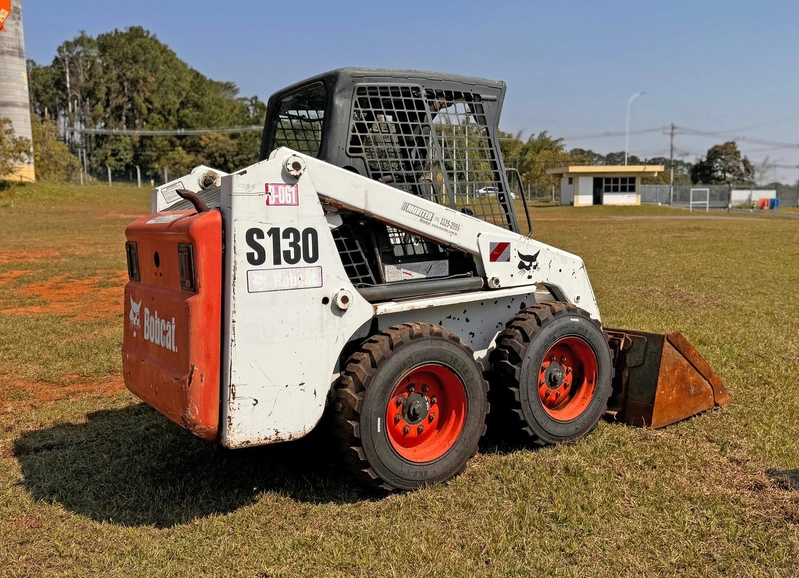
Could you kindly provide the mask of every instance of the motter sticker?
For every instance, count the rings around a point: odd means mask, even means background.
[[[282,183],[278,184],[266,184],[266,206],[299,206],[299,193],[297,184],[287,184]]]

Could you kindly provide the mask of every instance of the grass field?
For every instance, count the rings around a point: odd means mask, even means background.
[[[607,325],[659,332],[680,329],[706,357],[734,396],[733,404],[661,430],[636,429],[604,422],[589,437],[575,444],[535,450],[486,441],[463,475],[448,484],[408,494],[379,497],[356,488],[329,452],[324,433],[293,444],[235,452],[214,451],[126,393],[120,374],[125,225],[148,209],[148,193],[134,189],[84,188],[37,185],[23,188],[13,202],[0,194],[0,576],[466,576],[698,576],[799,576],[799,221],[711,213],[712,218],[659,207],[540,208],[533,210],[535,237],[584,257]]]

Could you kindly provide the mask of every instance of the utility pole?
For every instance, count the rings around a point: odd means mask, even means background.
[[[797,197],[796,206],[799,207],[799,179],[797,182]],[[797,165],[797,168],[799,168],[799,165]]]
[[[671,123],[670,128],[670,159],[669,163],[670,167],[669,195],[669,205],[673,206],[674,173],[674,143],[675,127],[674,123]]]

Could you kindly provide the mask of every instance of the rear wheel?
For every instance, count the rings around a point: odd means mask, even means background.
[[[349,360],[336,385],[336,397],[333,408],[336,439],[349,468],[360,481],[389,490],[398,489],[406,490],[446,481],[464,470],[467,460],[476,453],[478,441],[485,431],[485,419],[488,412],[487,385],[471,350],[454,334],[439,326],[423,323],[409,323],[389,328],[367,340]]]
[[[498,410],[504,414],[505,420],[512,428],[538,444],[552,444],[576,439],[592,431],[606,410],[611,391],[612,365],[609,347],[602,331],[586,312],[570,304],[555,302],[528,307],[508,322],[507,328],[497,336],[496,347],[490,356],[492,389]]]

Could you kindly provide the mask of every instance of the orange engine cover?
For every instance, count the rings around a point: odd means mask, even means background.
[[[209,440],[216,439],[219,433],[222,242],[222,223],[220,212],[175,211],[150,215],[137,220],[126,229],[127,240],[136,243],[140,281],[131,280],[125,287],[125,324],[122,354],[124,377],[127,388],[138,397],[199,437]],[[193,256],[194,291],[182,289],[179,246],[183,244],[191,244]]]

